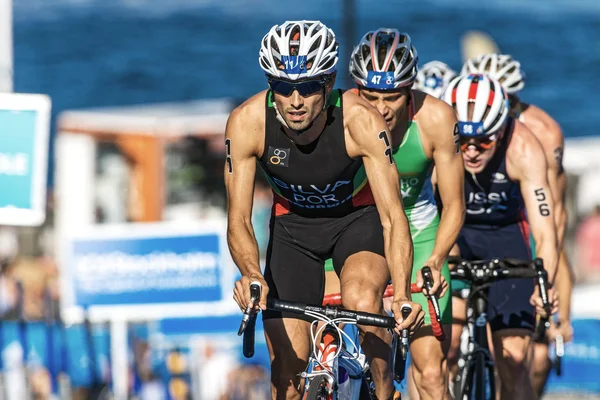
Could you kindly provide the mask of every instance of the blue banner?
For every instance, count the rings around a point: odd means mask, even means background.
[[[45,95],[0,93],[0,188],[4,188],[0,192],[0,224],[21,226],[40,225],[45,217],[45,205],[49,132],[50,108],[50,99]]]
[[[0,199],[0,207],[10,206],[23,209],[29,209],[33,206],[31,196],[35,138],[36,112],[31,110],[16,112],[5,110],[0,110],[0,187],[12,189],[10,190],[3,190]]]
[[[112,239],[97,238],[77,239],[72,243],[70,261],[70,276],[75,297],[75,305],[81,306],[114,305],[145,305],[219,301],[223,299],[221,279],[222,264],[220,248],[221,236],[216,233],[181,235],[170,237],[140,237]]]
[[[109,353],[110,347],[109,331],[105,327],[95,326],[88,333],[83,325],[75,325],[65,328],[58,325],[47,325],[43,323],[27,323],[23,325],[12,321],[3,321],[0,328],[0,347],[3,373],[19,370],[25,360],[29,371],[45,369],[55,391],[57,387],[57,377],[61,372],[69,375],[72,387],[90,387],[101,382],[109,381],[110,363]],[[24,336],[19,332],[23,330]]]
[[[565,345],[565,354],[562,361],[562,374],[559,378],[553,370],[548,382],[547,391],[550,393],[554,392],[583,393],[600,393],[600,320],[592,319],[573,320],[574,337],[573,341]],[[554,351],[551,347],[549,355],[553,355]]]

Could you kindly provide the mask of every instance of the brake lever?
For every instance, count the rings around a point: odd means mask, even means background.
[[[402,358],[404,362],[406,360],[409,348],[409,333],[408,328],[401,329],[401,342]],[[412,307],[408,304],[404,304],[401,309],[401,313],[403,320],[406,320],[412,311]]]
[[[555,368],[557,376],[562,376],[562,358],[564,355],[564,340],[563,336],[559,334],[555,338],[555,353],[556,357],[555,364]],[[556,327],[560,329],[560,321],[556,321]]]
[[[406,366],[406,361],[408,353],[409,347],[409,333],[407,328],[402,329],[399,338],[400,343],[396,342],[395,356],[394,365],[394,379],[396,382],[400,382],[404,379]],[[408,304],[404,304],[401,309],[401,314],[404,321],[409,316],[412,311],[412,307]]]
[[[252,306],[248,306],[245,311],[238,331],[238,336],[242,335],[246,329],[249,323],[251,318],[256,314],[254,310],[260,299],[261,295],[261,285],[259,281],[254,281],[250,284],[250,288],[251,300]]]
[[[435,317],[437,322],[441,322],[441,313],[438,301],[436,296],[432,295],[433,279],[431,268],[428,266],[424,266],[421,271],[422,271],[422,275],[424,280],[424,287],[425,287],[428,299],[430,300],[433,306],[435,313]]]

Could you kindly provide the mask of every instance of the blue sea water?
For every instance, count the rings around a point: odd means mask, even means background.
[[[348,82],[344,75],[352,43],[344,41],[342,12],[344,0],[307,0],[301,1],[259,0],[53,0],[14,0],[14,18],[15,90],[22,92],[42,92],[52,96],[54,116],[66,109],[223,97],[245,98],[264,88],[265,82],[257,61],[260,40],[270,27],[287,19],[321,19],[339,35],[342,54],[338,87]],[[522,64],[529,78],[522,98],[543,107],[560,122],[567,136],[599,135],[600,121],[600,0],[447,0],[391,1],[357,0],[357,24],[353,37],[355,43],[365,31],[382,26],[395,27],[410,34],[419,52],[421,63],[438,58],[460,69],[460,35],[471,29],[484,30],[493,36],[503,52],[512,53]]]

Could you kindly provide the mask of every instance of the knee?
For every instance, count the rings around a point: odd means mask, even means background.
[[[297,375],[298,371],[293,372],[286,369],[280,369],[282,368],[276,370],[272,369],[271,376],[271,382],[274,393],[273,398],[295,399],[296,398],[300,399],[300,393],[298,389],[300,383],[300,379]]]
[[[527,354],[526,349],[522,349],[514,348],[512,349],[508,348],[504,348],[502,352],[502,359],[507,362],[507,364],[514,368],[518,368],[525,365],[527,361]]]
[[[522,349],[518,347],[513,348],[507,347],[503,347],[501,357],[497,357],[498,372],[502,375],[504,380],[511,380],[520,379],[521,377],[529,375],[529,364],[526,349]]]
[[[357,311],[373,313],[379,313],[382,308],[382,294],[373,289],[366,289],[357,285],[345,285],[342,289],[342,303],[345,308]]]
[[[432,363],[427,363],[429,364],[420,369],[415,368],[413,373],[417,374],[416,381],[419,382],[419,386],[425,390],[429,391],[428,389],[438,392],[440,388],[444,389],[447,384],[447,379],[441,365],[436,364]]]

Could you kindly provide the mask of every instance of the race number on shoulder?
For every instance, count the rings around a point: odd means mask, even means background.
[[[453,135],[453,139],[455,146],[455,150],[456,154],[460,153],[460,134],[458,122],[454,124]]]
[[[379,139],[384,141],[385,147],[384,155],[388,158],[390,164],[394,163],[391,146],[387,133],[385,130],[384,130],[379,133],[378,137]]]
[[[231,140],[232,139],[228,138],[225,140],[226,154],[226,162],[229,175],[230,173],[231,175],[233,171],[232,167],[231,148]]]

